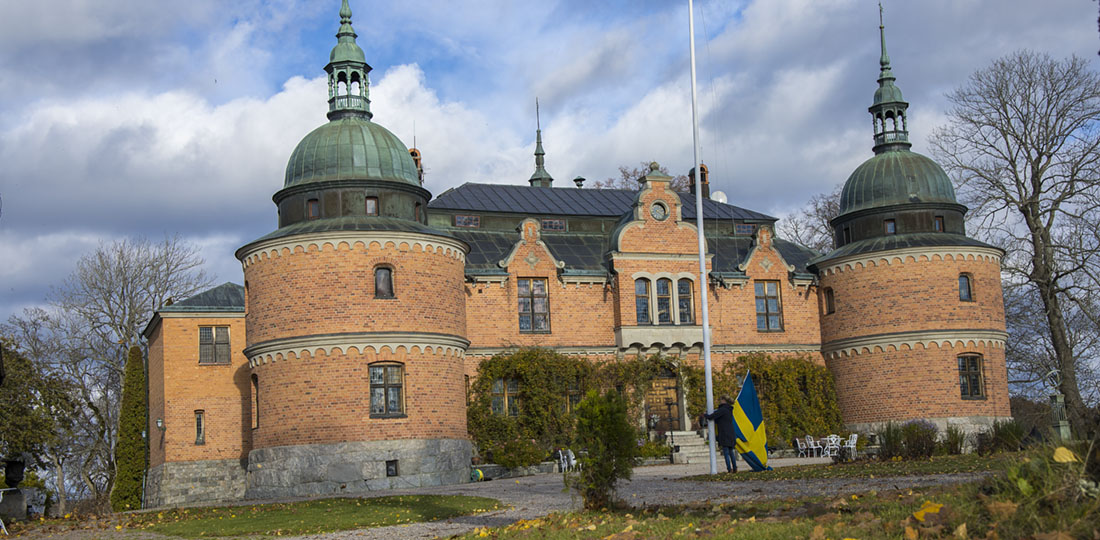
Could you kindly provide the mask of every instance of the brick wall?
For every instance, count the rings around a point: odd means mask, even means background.
[[[150,436],[151,467],[166,462],[236,459],[245,457],[250,449],[250,388],[248,363],[242,352],[245,345],[245,326],[243,317],[177,317],[165,314],[150,341],[149,369],[150,383],[150,424],[147,429]],[[199,365],[199,326],[229,326],[231,363],[222,365]],[[196,444],[196,410],[204,411],[205,429],[205,444]],[[161,431],[155,424],[157,418],[162,418],[166,429]]]

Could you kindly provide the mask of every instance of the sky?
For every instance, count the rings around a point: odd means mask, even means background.
[[[265,0],[158,2],[143,0],[0,1],[0,321],[39,304],[74,270],[77,259],[104,243],[140,236],[155,240],[177,235],[197,245],[216,281],[243,281],[234,250],[276,228],[276,209],[270,198],[282,185],[286,162],[298,141],[326,121],[325,65],[339,25],[339,0]],[[679,175],[693,166],[687,6],[683,1],[636,0],[519,2],[514,0],[404,0],[397,2],[351,1],[354,26],[370,65],[373,120],[423,152],[426,186],[434,195],[466,182],[525,184],[533,169],[536,96],[539,100],[547,169],[562,187],[578,175],[593,181],[617,175],[618,166],[657,161]],[[732,204],[780,217],[796,210],[816,193],[830,191],[873,153],[869,107],[879,71],[879,7],[871,0],[699,0],[695,5],[701,160],[710,168],[713,189],[724,191]],[[897,82],[908,102],[913,151],[929,154],[928,136],[946,121],[946,94],[997,58],[1024,47],[1060,58],[1075,54],[1098,63],[1097,3],[1089,0],[885,0],[887,45]]]

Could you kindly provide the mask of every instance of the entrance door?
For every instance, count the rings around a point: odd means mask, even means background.
[[[680,391],[676,374],[665,368],[652,383],[650,390],[646,393],[646,413],[647,423],[651,431],[665,432],[682,430],[680,408]]]

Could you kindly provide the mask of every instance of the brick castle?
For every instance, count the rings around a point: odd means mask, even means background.
[[[965,236],[964,213],[941,166],[909,149],[906,103],[895,84],[883,36],[880,78],[872,106],[875,155],[853,172],[842,192],[840,213],[833,220],[835,250],[823,255],[774,236],[774,217],[710,199],[708,171],[692,174],[692,194],[672,192],[669,177],[653,166],[636,191],[553,186],[538,133],[533,174],[526,185],[464,184],[433,198],[423,184],[421,155],[371,119],[367,65],[344,0],[338,39],[327,64],[329,121],[306,136],[290,156],[283,188],[275,193],[279,228],[237,250],[244,271],[244,286],[228,283],[158,310],[148,325],[150,470],[147,475],[146,506],[375,490],[462,482],[468,478],[472,448],[466,429],[466,392],[481,360],[511,348],[535,346],[601,360],[660,353],[683,363],[701,363],[702,339],[695,190],[702,190],[713,361],[716,369],[746,353],[811,356],[834,374],[843,421],[849,429],[868,431],[884,422],[920,419],[973,431],[1009,414],[1004,348],[1005,328],[1000,278],[1000,250]],[[685,394],[693,391],[669,373],[647,395],[646,413],[667,430],[690,429]],[[507,414],[518,389],[504,383],[495,387],[501,414]]]

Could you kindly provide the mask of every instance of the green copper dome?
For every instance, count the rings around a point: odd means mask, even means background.
[[[943,169],[931,159],[918,153],[906,150],[896,150],[881,153],[864,162],[850,175],[843,188],[840,201],[840,215],[871,208],[879,208],[910,203],[942,203],[957,204],[952,184]]]
[[[289,187],[300,184],[333,180],[358,179],[391,180],[419,186],[417,170],[406,146],[393,134],[385,128],[361,116],[347,116],[330,121],[308,134],[293,151],[287,166],[284,186]]]

